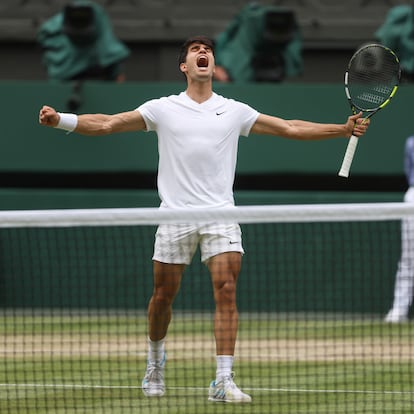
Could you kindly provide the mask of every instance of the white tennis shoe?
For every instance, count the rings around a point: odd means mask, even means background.
[[[407,314],[400,309],[398,308],[392,308],[388,313],[384,319],[385,322],[390,323],[401,323],[408,322],[408,318]]]
[[[233,373],[216,382],[216,380],[211,382],[209,390],[209,395],[208,400],[216,402],[239,403],[250,403],[252,399],[249,395],[242,392],[236,385],[233,380],[234,375]]]
[[[160,397],[165,394],[164,371],[166,359],[165,353],[161,361],[148,361],[145,375],[142,382],[142,388],[143,394],[147,397]]]

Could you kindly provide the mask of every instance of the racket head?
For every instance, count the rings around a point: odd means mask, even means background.
[[[345,76],[345,91],[349,102],[354,112],[360,111],[373,113],[387,105],[395,93],[400,82],[401,74],[401,70],[399,60],[395,53],[384,45],[373,43],[364,46],[357,50],[351,58]]]

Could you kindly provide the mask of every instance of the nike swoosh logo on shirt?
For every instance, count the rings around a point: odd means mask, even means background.
[[[223,114],[224,113],[226,112],[224,111],[222,112],[216,112],[216,115],[219,116]]]

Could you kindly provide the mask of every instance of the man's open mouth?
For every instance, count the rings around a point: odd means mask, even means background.
[[[197,59],[197,66],[200,67],[207,67],[208,65],[208,57],[204,55],[200,55]]]

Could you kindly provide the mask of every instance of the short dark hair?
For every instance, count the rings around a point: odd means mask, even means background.
[[[209,47],[213,52],[214,55],[214,41],[208,37],[203,35],[197,35],[199,36],[194,36],[187,39],[182,45],[180,50],[179,59],[179,65],[180,65],[186,61],[189,46],[194,43],[198,44],[202,44]]]

